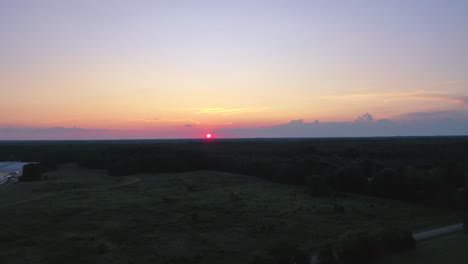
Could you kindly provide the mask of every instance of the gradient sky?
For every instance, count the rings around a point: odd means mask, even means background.
[[[335,1],[331,0],[240,0],[234,1],[212,0],[76,0],[0,0],[0,128],[11,133],[19,129],[37,131],[45,138],[60,135],[52,133],[53,128],[73,128],[68,137],[85,138],[106,130],[108,137],[134,138],[149,137],[197,137],[206,131],[253,128],[279,125],[301,117],[304,121],[348,122],[368,111],[377,119],[396,119],[415,113],[457,112],[468,117],[468,1],[442,0]],[[28,139],[27,135],[12,137]]]

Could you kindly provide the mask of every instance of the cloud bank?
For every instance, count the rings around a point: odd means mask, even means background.
[[[301,119],[295,120],[291,120],[289,123],[268,127],[249,129],[225,129],[218,132],[228,134],[234,137],[365,137],[388,136],[427,136],[450,135],[468,135],[468,112],[444,111],[446,112],[420,113],[411,113],[391,119],[384,119],[376,120],[371,114],[366,113],[358,117],[352,122],[330,122],[322,123],[317,120],[313,122],[305,122]]]
[[[98,129],[89,129],[74,127],[69,128],[65,127],[56,127],[34,128],[3,127],[0,127],[0,140],[65,140],[69,139],[92,138],[105,138],[115,132],[114,130]]]

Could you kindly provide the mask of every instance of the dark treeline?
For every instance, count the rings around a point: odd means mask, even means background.
[[[61,163],[75,162],[85,167],[107,170],[110,176],[121,176],[146,172],[180,172],[196,170],[218,170],[246,174],[285,184],[306,184],[312,195],[323,195],[336,192],[351,192],[404,200],[444,207],[452,207],[463,206],[461,197],[467,197],[466,184],[468,137],[434,137],[402,138],[331,139],[286,139],[256,140],[252,139],[207,141],[199,140],[147,141],[108,141],[4,142],[0,142],[0,160],[39,161],[44,170],[51,170]]]

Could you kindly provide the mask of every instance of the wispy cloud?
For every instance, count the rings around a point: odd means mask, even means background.
[[[427,95],[427,98],[436,100],[445,101],[456,104],[464,105],[468,104],[468,96],[463,96],[451,94],[447,94],[445,95]]]
[[[54,133],[58,132],[63,133],[69,133],[86,132],[84,133],[91,132],[111,132],[114,130],[102,129],[90,129],[75,127],[55,127],[33,128],[28,128],[6,127],[0,127],[0,133]]]
[[[346,94],[335,95],[321,96],[320,98],[324,99],[337,100],[375,100],[380,98],[385,101],[399,101],[403,100],[426,101],[442,101],[454,104],[463,105],[468,104],[468,96],[461,95],[453,93],[418,91],[413,92],[389,93],[368,93]]]
[[[270,108],[264,107],[242,107],[240,108],[180,108],[172,109],[170,110],[177,111],[184,111],[191,112],[195,114],[200,114],[219,115],[233,115],[249,113],[253,113],[262,112],[267,110]]]
[[[22,140],[26,139],[43,140],[61,140],[76,139],[80,138],[83,139],[85,138],[90,139],[107,138],[111,135],[119,131],[114,130],[100,129],[91,129],[75,127],[7,127],[0,127],[0,140]]]
[[[468,84],[468,79],[460,79],[458,80],[451,80],[443,82],[438,83],[434,85],[434,87],[439,88],[444,88],[451,87],[449,88],[466,87]]]
[[[194,124],[198,125],[202,123],[201,122],[189,118],[185,119],[179,119],[161,118],[152,118],[148,119],[143,119],[139,121],[142,121],[150,123],[167,122],[173,122],[188,123],[193,125]]]
[[[457,120],[463,122],[464,122],[468,121],[468,111],[437,111],[433,112],[414,112],[402,114],[394,117],[391,119],[398,120],[402,120],[419,121],[424,120],[428,121],[451,120]]]

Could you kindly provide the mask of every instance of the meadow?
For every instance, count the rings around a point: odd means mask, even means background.
[[[182,173],[142,174],[131,176],[141,181],[112,189],[124,179],[106,176],[105,171],[83,169],[72,165],[65,165],[48,174],[48,179],[40,182],[23,182],[1,192],[0,225],[4,227],[0,231],[0,258],[3,263],[217,263],[249,263],[257,255],[267,255],[279,244],[287,243],[296,245],[302,250],[310,252],[324,241],[351,229],[361,229],[383,226],[398,226],[416,230],[457,221],[456,214],[449,211],[408,204],[403,202],[352,194],[343,194],[332,197],[311,197],[304,186],[285,185],[243,175],[212,171],[198,171]],[[55,195],[10,206],[14,200],[21,201],[48,194]]]

